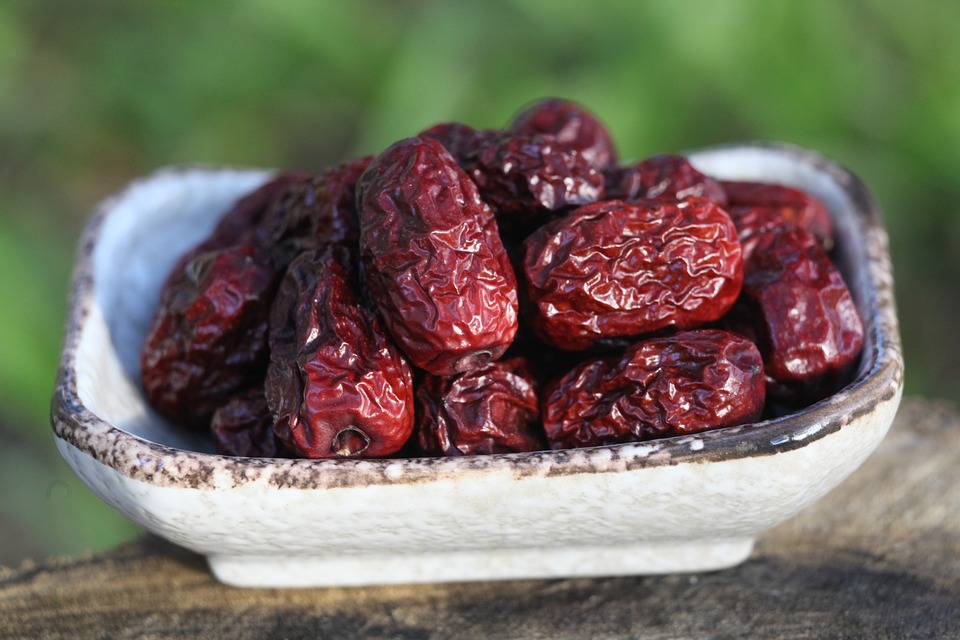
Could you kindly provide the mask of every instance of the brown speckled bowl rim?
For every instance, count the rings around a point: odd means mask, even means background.
[[[715,146],[696,153],[751,149],[781,153],[830,176],[849,196],[868,259],[861,297],[872,361],[861,364],[861,374],[840,392],[795,414],[754,424],[659,440],[572,450],[429,459],[329,460],[237,458],[173,448],[143,439],[112,425],[86,408],[77,393],[76,356],[81,330],[93,304],[93,253],[104,221],[129,189],[159,176],[200,170],[221,171],[226,168],[178,167],[163,170],[132,183],[124,191],[98,205],[81,239],[71,288],[65,334],[51,408],[51,421],[56,436],[125,476],[159,486],[186,487],[200,489],[240,485],[265,479],[274,487],[311,489],[397,483],[414,484],[467,475],[509,474],[516,478],[613,472],[668,465],[697,464],[777,454],[799,448],[838,431],[856,419],[871,412],[878,403],[892,400],[903,390],[903,361],[894,299],[887,237],[880,212],[863,183],[853,173],[815,152],[780,142],[753,142]]]

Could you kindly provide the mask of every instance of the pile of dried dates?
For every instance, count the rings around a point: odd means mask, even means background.
[[[142,385],[152,406],[184,427],[211,431],[222,454],[243,456],[333,458],[472,455],[606,445],[679,435],[748,423],[798,409],[833,393],[847,383],[865,340],[863,322],[832,258],[832,221],[821,201],[784,185],[716,180],[698,171],[681,155],[658,155],[632,164],[619,162],[611,136],[597,118],[577,103],[551,98],[524,109],[504,130],[478,130],[460,123],[439,124],[371,156],[317,172],[286,171],[235,203],[208,238],[181,258],[164,284],[141,354]]]

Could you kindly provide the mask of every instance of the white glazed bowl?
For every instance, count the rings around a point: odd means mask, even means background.
[[[656,441],[577,450],[455,458],[356,461],[234,458],[215,455],[211,441],[193,436],[160,418],[146,403],[139,387],[137,354],[163,278],[179,254],[203,238],[231,203],[269,178],[266,171],[200,168],[170,168],[138,181],[98,207],[80,247],[51,417],[58,449],[84,482],[107,503],[151,532],[206,556],[216,577],[229,584],[247,586],[315,586],[662,573],[720,569],[746,560],[758,535],[795,514],[845,479],[878,445],[893,420],[902,392],[902,362],[886,236],[880,215],[862,183],[844,169],[814,153],[786,145],[750,144],[717,148],[691,154],[694,165],[716,178],[781,182],[811,191],[827,204],[834,218],[839,248],[837,259],[866,323],[868,335],[856,379],[840,393],[794,415],[757,424]]]

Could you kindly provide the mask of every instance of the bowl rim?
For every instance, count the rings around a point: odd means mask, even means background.
[[[118,203],[143,184],[160,178],[198,172],[251,171],[243,168],[188,165],[165,168],[131,182],[125,189],[101,202],[94,211],[80,241],[69,294],[66,327],[51,406],[51,422],[56,437],[126,477],[161,486],[204,488],[237,486],[266,479],[273,487],[311,489],[399,483],[416,484],[465,475],[505,473],[517,478],[630,471],[646,467],[723,461],[778,454],[800,448],[842,429],[872,411],[879,402],[898,401],[903,385],[903,362],[894,297],[887,236],[880,211],[863,182],[850,171],[817,152],[784,142],[755,141],[717,145],[689,152],[695,154],[750,150],[787,156],[833,179],[850,199],[858,234],[862,235],[867,259],[862,305],[872,361],[842,390],[796,413],[751,424],[656,440],[576,449],[444,458],[401,458],[350,460],[325,460],[233,457],[176,448],[141,438],[110,423],[88,409],[78,395],[76,357],[80,336],[94,303],[94,253],[101,228]]]

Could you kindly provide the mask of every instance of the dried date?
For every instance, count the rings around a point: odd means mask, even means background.
[[[140,356],[142,384],[150,403],[162,413],[176,421],[196,428],[206,428],[214,411],[237,392],[262,379],[267,359],[267,331],[270,305],[279,275],[267,257],[248,244],[201,253],[185,263],[168,278],[147,334]]]
[[[561,144],[576,151],[592,166],[601,171],[616,163],[617,154],[613,140],[605,125],[592,113],[582,106],[569,100],[552,98],[537,102],[522,110],[509,125],[508,130],[513,133],[528,136],[544,134],[553,136]]]
[[[752,422],[758,419],[763,407],[765,394],[763,365],[760,353],[752,342],[734,333],[711,329],[701,329],[635,343],[620,356],[588,361],[573,369],[546,392],[542,408],[545,433],[550,447],[556,449],[613,444],[686,434]]]
[[[767,216],[776,216],[788,223],[797,225],[814,234],[820,241],[823,247],[828,250],[833,247],[833,224],[827,209],[823,202],[808,193],[785,185],[744,181],[720,181],[728,199],[728,210],[738,227],[751,227],[755,224],[748,220],[740,224],[739,219],[745,218],[758,217],[756,209],[762,209],[768,212]]]
[[[256,189],[236,202],[221,218],[208,239],[208,248],[216,249],[251,243],[253,234],[276,200],[291,186],[308,179],[311,175],[305,171],[289,171],[278,174]]]
[[[535,383],[523,360],[517,358],[497,361],[454,376],[427,376],[417,390],[417,437],[421,452],[426,455],[452,456],[519,452],[543,449],[544,444],[539,421],[539,403]]]
[[[860,353],[864,339],[864,326],[854,301],[841,275],[812,234],[794,225],[788,225],[760,236],[744,269],[743,297],[735,314],[741,324],[746,317],[752,324],[748,331],[755,336],[763,354],[768,382],[768,395],[785,405],[794,407],[818,400],[837,390],[847,379]]]
[[[221,217],[212,232],[198,245],[183,255],[171,270],[171,277],[182,272],[186,264],[201,254],[252,243],[254,234],[261,221],[276,199],[280,197],[290,185],[308,179],[310,173],[299,171],[291,171],[278,174],[259,187],[235,202]]]
[[[359,223],[356,199],[356,184],[371,160],[369,156],[289,182],[274,198],[270,206],[253,229],[254,242],[271,255],[278,266],[283,269],[298,253],[332,243],[356,246],[359,240]]]
[[[734,223],[742,249],[744,263],[750,260],[757,245],[768,242],[767,238],[772,234],[776,234],[795,226],[774,209],[766,207],[734,207],[729,209],[731,219]],[[807,236],[808,239],[815,240],[813,235]]]
[[[540,336],[559,347],[571,350],[583,350],[600,340],[635,337],[668,328],[686,329],[719,319],[731,308],[740,292],[742,280],[741,249],[730,217],[714,203],[701,199],[692,199],[680,202],[644,202],[604,201],[578,208],[566,216],[540,228],[524,241],[523,276],[534,313],[533,321]]]
[[[312,458],[384,457],[400,450],[414,429],[412,369],[385,333],[374,308],[361,297],[356,251],[341,245],[328,245],[324,248],[306,251],[292,261],[278,289],[270,317],[270,363],[266,374],[265,396],[275,419],[274,429],[284,444],[300,456]]]
[[[211,430],[219,453],[223,455],[249,457],[289,457],[289,452],[277,436],[273,428],[273,418],[266,401],[264,390],[260,385],[241,392],[230,399],[215,411],[211,420]]]
[[[498,130],[488,129],[475,129],[465,124],[457,122],[449,122],[435,125],[419,133],[417,137],[434,139],[441,143],[454,158],[460,167],[469,174],[475,168],[477,156],[487,146],[497,144],[504,133]]]
[[[411,138],[392,145],[373,161],[360,182],[361,247],[371,294],[379,307],[388,330],[413,363],[434,375],[449,375],[477,367],[500,357],[510,344],[517,330],[517,295],[515,275],[501,241],[492,211],[481,199],[474,184],[444,147],[434,139]]]
[[[722,206],[727,205],[727,196],[721,184],[716,180],[704,174],[692,166],[688,159],[683,156],[671,154],[662,154],[645,159],[631,166],[611,168],[607,173],[607,197],[626,200],[655,199],[683,200],[690,198],[704,198]]]
[[[470,175],[476,184],[484,201],[493,208],[501,225],[509,225],[513,234],[524,234],[544,222],[554,212],[600,200],[604,194],[604,175],[575,149],[562,143],[554,136],[509,134],[502,136],[496,143],[486,144],[476,157]]]

